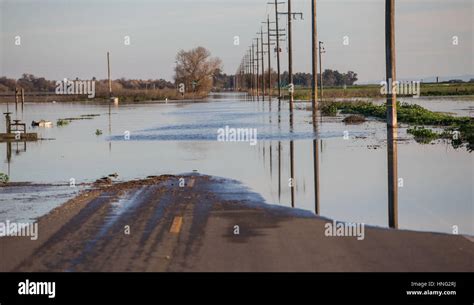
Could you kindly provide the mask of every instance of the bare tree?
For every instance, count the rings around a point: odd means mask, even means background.
[[[180,50],[176,57],[175,80],[177,85],[181,83],[185,84],[186,91],[203,92],[209,92],[212,88],[214,74],[221,69],[221,60],[218,58],[212,58],[210,51],[209,51],[203,47],[198,47],[189,51]]]

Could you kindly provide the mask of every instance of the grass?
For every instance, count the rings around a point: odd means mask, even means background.
[[[337,106],[333,103],[332,103],[325,102],[321,104],[320,109],[322,114],[326,116],[336,116],[338,111]]]
[[[432,141],[437,139],[441,137],[441,134],[435,132],[430,129],[416,126],[412,128],[408,128],[407,131],[408,133],[413,135],[416,141],[420,143],[428,144]]]
[[[384,98],[380,91],[381,85],[354,85],[352,86],[347,86],[345,90],[343,87],[324,87],[323,94],[325,98]],[[428,83],[424,84],[421,84],[420,93],[421,96],[459,96],[474,95],[474,83],[454,83],[452,84],[448,83]],[[311,100],[311,88],[296,88],[294,95],[295,99],[300,100]]]
[[[166,89],[148,90],[137,90],[123,89],[114,91],[113,95],[119,98],[120,103],[134,102],[157,101],[169,100],[192,99],[200,99],[204,98],[208,95],[207,92],[187,92],[183,97],[176,89],[164,88]],[[101,95],[98,96],[101,97]]]
[[[458,117],[443,113],[434,112],[417,105],[397,102],[397,112],[398,122],[416,126],[408,130],[409,133],[414,135],[416,140],[423,142],[429,141],[439,138],[449,138],[453,139],[453,146],[457,147],[463,143],[467,143],[467,147],[469,151],[474,151],[474,120],[468,117]],[[371,102],[335,102],[330,106],[326,105],[323,107],[334,107],[342,113],[349,114],[357,114],[377,118],[386,121],[386,104],[376,105]],[[438,133],[423,127],[415,127],[420,125],[423,126],[432,126],[445,128],[444,132]],[[457,138],[453,138],[454,134],[458,134]]]
[[[97,128],[95,133],[98,137],[99,136],[103,134],[102,130],[98,129]]]

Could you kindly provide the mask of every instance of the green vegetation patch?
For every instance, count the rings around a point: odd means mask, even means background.
[[[416,140],[423,142],[430,141],[437,138],[449,138],[453,140],[453,146],[460,145],[460,143],[467,143],[469,152],[474,150],[474,119],[467,117],[458,117],[443,113],[434,112],[417,105],[397,102],[397,110],[398,122],[418,126],[418,125],[442,127],[446,129],[443,133],[438,133],[423,127],[410,128],[408,132],[414,135]],[[337,110],[347,114],[358,114],[377,118],[385,121],[387,108],[385,104],[378,105],[368,102],[334,102],[333,104]]]
[[[57,124],[58,127],[60,127],[68,125],[70,121],[62,119],[58,119],[56,124]]]
[[[407,131],[408,133],[413,135],[416,141],[420,143],[428,144],[432,141],[437,139],[441,137],[441,134],[433,131],[430,129],[416,126],[412,128],[408,128]]]
[[[9,176],[7,174],[1,173],[0,174],[0,183],[5,183],[5,184],[9,182]]]

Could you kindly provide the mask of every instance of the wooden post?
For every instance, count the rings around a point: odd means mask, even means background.
[[[22,89],[21,87],[21,100],[22,108],[23,110],[25,100],[24,91],[23,87]]]
[[[396,92],[392,92],[393,84],[396,80],[395,42],[395,0],[386,0],[385,25],[386,59],[386,76],[387,86],[390,86],[387,92],[387,99],[386,103],[387,111],[387,150],[388,172],[388,207],[389,227],[394,228],[398,228],[398,180],[397,157],[397,120],[396,97]]]

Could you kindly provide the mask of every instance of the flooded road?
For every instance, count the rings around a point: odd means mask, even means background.
[[[242,95],[230,94],[213,97],[202,103],[135,104],[112,106],[86,103],[58,104],[26,104],[23,112],[13,113],[13,119],[20,119],[30,125],[31,121],[44,119],[55,122],[61,118],[79,118],[85,115],[96,114],[88,119],[71,121],[67,126],[30,129],[51,140],[12,144],[10,152],[6,143],[0,143],[1,172],[9,173],[11,181],[56,184],[63,186],[48,188],[47,192],[58,192],[56,196],[42,195],[41,191],[23,200],[8,188],[0,189],[0,219],[33,220],[76,194],[82,183],[90,183],[101,177],[116,173],[121,181],[143,178],[151,175],[180,174],[194,172],[236,180],[265,199],[266,203],[315,211],[314,146],[319,150],[319,215],[343,221],[358,222],[384,227],[388,227],[386,123],[371,120],[359,125],[345,125],[340,117],[319,119],[316,134],[311,123],[311,112],[305,110],[306,104],[297,102],[292,129],[290,127],[287,103],[283,102],[279,113],[278,102],[251,102]],[[442,142],[426,145],[415,143],[403,127],[399,129],[398,156],[399,197],[398,212],[399,229],[452,233],[455,225],[460,234],[474,235],[474,200],[473,155],[464,148],[455,149],[448,143]],[[473,101],[454,98],[446,99],[420,99],[412,101],[432,110],[472,117]],[[217,142],[218,129],[230,127],[257,129],[257,145],[252,145],[248,142]],[[68,187],[72,178],[77,187]],[[101,135],[96,135],[97,130],[103,131]],[[1,105],[3,113],[7,105]],[[292,194],[291,182],[295,186]],[[16,190],[17,194],[26,193]]]

